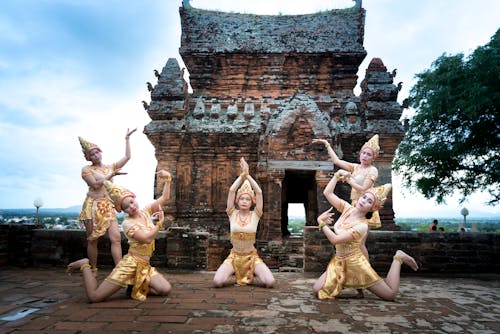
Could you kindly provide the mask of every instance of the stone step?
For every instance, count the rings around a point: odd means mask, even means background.
[[[303,272],[303,268],[294,267],[290,266],[281,266],[283,267],[279,267],[278,270],[280,272],[296,272],[301,273]]]

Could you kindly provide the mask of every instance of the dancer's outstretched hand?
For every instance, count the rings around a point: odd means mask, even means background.
[[[332,216],[335,214],[330,211],[334,210],[332,206],[331,208],[321,214],[317,219],[318,224],[319,224],[323,221],[327,223],[329,226],[332,222]]]

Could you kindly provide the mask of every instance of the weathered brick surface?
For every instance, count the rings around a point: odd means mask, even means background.
[[[0,333],[153,333],[284,333],[473,333],[499,333],[498,316],[500,288],[496,277],[422,277],[403,274],[396,302],[383,301],[366,290],[364,299],[353,298],[355,291],[346,289],[341,297],[334,300],[320,300],[312,293],[312,287],[320,273],[275,273],[277,284],[272,290],[254,286],[238,286],[230,285],[224,288],[214,288],[211,284],[214,272],[189,272],[167,271],[163,272],[174,288],[168,297],[149,296],[144,302],[130,300],[123,289],[107,301],[89,305],[83,290],[82,275],[78,273],[68,276],[63,268],[6,268],[0,269]],[[13,321],[4,319],[33,308],[37,311]],[[98,276],[98,280],[102,281],[106,273],[103,269]]]
[[[500,266],[497,260],[500,255],[500,233],[460,233],[456,232],[438,233],[388,231],[370,231],[367,243],[372,266],[381,272],[385,272],[389,267],[396,249],[401,249],[413,255],[421,267],[420,273],[500,273]],[[86,253],[85,231],[73,231],[33,229],[21,225],[0,225],[0,233],[9,235],[10,240],[23,240],[22,244],[0,239],[0,247],[7,250],[0,257],[0,264],[22,267],[64,267],[71,261],[84,257]],[[162,231],[156,239],[156,248],[151,261],[154,266],[165,269],[194,270],[216,270],[229,253],[231,245],[226,235],[216,239],[213,234],[184,227]],[[317,272],[323,270],[334,253],[334,248],[321,231],[314,227],[305,226],[303,237],[284,238],[279,240],[270,240],[258,239],[255,245],[259,254],[269,267],[275,271]],[[99,246],[99,266],[112,265],[112,258],[109,252],[109,243],[101,242]],[[126,253],[127,247],[125,238],[122,238],[122,247]]]
[[[369,252],[370,262],[377,271],[384,272],[389,268],[396,250],[400,249],[412,255],[420,265],[420,272],[433,273],[500,273],[500,266],[495,259],[500,255],[500,235],[496,233],[461,233],[457,232],[443,233],[372,231],[371,231],[366,244]],[[314,228],[306,227],[304,231],[305,263],[304,271],[315,271],[319,268],[324,268],[334,253],[334,248],[328,241],[323,233]],[[404,271],[410,272],[408,268],[404,267]]]

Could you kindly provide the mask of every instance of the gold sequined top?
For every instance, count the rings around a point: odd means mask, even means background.
[[[131,219],[128,217],[125,218],[122,225],[123,231],[128,240],[129,246],[129,252],[137,254],[143,256],[150,257],[155,249],[155,244],[154,239],[151,243],[147,244],[139,242],[134,239],[134,233],[139,230],[149,231],[155,227],[150,217],[150,213],[144,209],[139,211],[139,213],[143,219]]]
[[[363,185],[366,179],[372,180],[374,185],[378,175],[378,171],[375,166],[371,166],[368,168],[360,168],[363,167],[359,164],[351,163],[350,170],[352,177],[355,183],[361,186]],[[355,188],[351,188],[351,200],[357,200],[362,195]]]
[[[112,175],[117,169],[116,162],[111,165],[103,165],[102,167],[98,167],[93,165],[89,165],[82,168],[81,176],[84,178],[89,175],[93,175],[96,180],[102,180],[107,178]],[[87,196],[95,199],[104,197],[108,197],[107,193],[103,185],[100,189],[93,189],[90,185],[88,189]]]
[[[359,251],[361,242],[363,237],[368,231],[368,220],[364,219],[346,224],[344,222],[351,213],[354,208],[351,205],[344,201],[343,201],[339,211],[343,211],[341,216],[334,225],[334,231],[337,235],[342,232],[347,231],[353,235],[354,239],[352,242],[342,243],[335,244],[336,253],[334,254],[339,258],[344,258],[349,256]]]

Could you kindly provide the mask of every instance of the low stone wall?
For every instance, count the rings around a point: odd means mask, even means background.
[[[500,234],[492,233],[431,233],[413,232],[371,231],[366,245],[370,254],[370,261],[377,272],[384,276],[392,261],[392,257],[397,249],[402,249],[415,257],[421,268],[419,272],[423,274],[468,274],[477,273],[500,274],[500,266],[497,261],[500,251]],[[86,256],[86,239],[85,232],[80,230],[52,230],[38,229],[29,225],[0,225],[0,265],[8,265],[24,267],[65,266],[72,261]],[[155,251],[151,261],[154,266],[171,269],[215,271],[229,253],[231,245],[227,237],[217,238],[207,232],[192,231],[188,228],[177,227],[159,233],[156,239]],[[314,227],[305,227],[303,238],[289,238],[282,241],[268,241],[258,240],[255,245],[261,257],[272,270],[318,272],[323,271],[334,253],[334,248],[320,231]],[[113,265],[108,238],[102,238],[99,243],[99,265],[109,266]],[[122,236],[122,248],[124,253],[128,250],[127,240]],[[408,267],[403,267],[405,272],[412,272]]]
[[[500,234],[494,233],[461,233],[457,232],[435,233],[396,231],[370,231],[366,245],[369,252],[370,262],[376,271],[384,276],[391,264],[394,253],[399,249],[403,250],[415,258],[420,267],[419,273],[462,273],[466,274],[475,273],[500,273],[500,266],[498,260],[500,249]],[[314,227],[306,227],[304,231],[305,252],[304,259],[305,266],[303,271],[314,271],[323,270],[331,257],[334,253],[334,249],[321,231]],[[402,271],[413,272],[410,268],[404,266]]]

